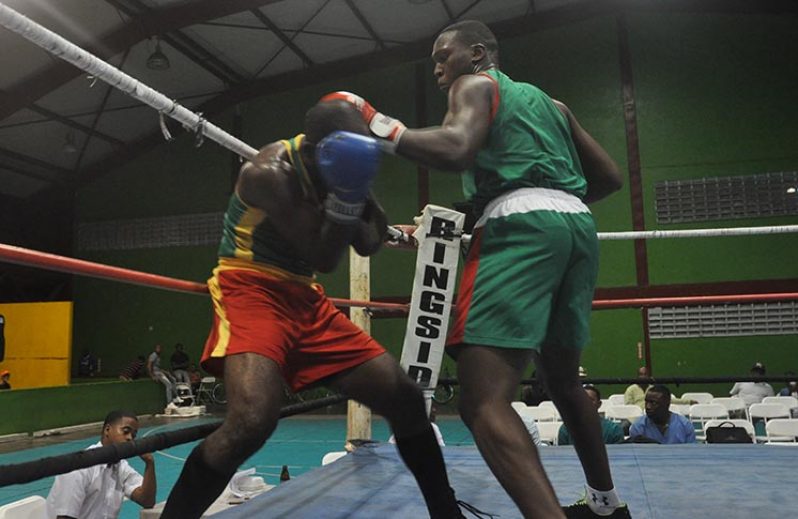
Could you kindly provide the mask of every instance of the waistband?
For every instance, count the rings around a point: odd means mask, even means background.
[[[482,215],[476,223],[474,227],[480,227],[485,225],[489,219],[506,217],[515,214],[521,214],[536,211],[550,211],[562,213],[591,213],[590,208],[575,195],[559,190],[544,188],[520,188],[515,190],[504,193],[490,201],[485,208]]]
[[[261,273],[278,280],[295,282],[315,288],[318,284],[313,276],[307,276],[299,275],[272,265],[233,258],[228,258],[224,257],[219,259],[217,267],[213,270],[215,276],[217,272],[228,270],[244,270]]]

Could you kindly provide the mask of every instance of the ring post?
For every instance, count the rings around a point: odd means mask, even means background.
[[[348,400],[347,411],[347,434],[346,439],[347,449],[351,448],[351,440],[372,440],[371,415],[371,410],[363,404],[353,400]],[[361,257],[355,252],[354,248],[350,247],[350,299],[366,301],[370,299],[370,281],[369,277],[370,261],[369,257]],[[360,307],[350,307],[350,320],[367,333],[370,334],[370,317],[366,308]]]

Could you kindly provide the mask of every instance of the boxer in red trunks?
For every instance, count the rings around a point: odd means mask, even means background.
[[[314,280],[314,271],[331,272],[351,244],[361,256],[377,252],[386,232],[386,216],[368,189],[378,169],[379,148],[357,110],[344,101],[320,102],[306,113],[305,134],[265,146],[254,161],[244,164],[226,213],[218,265],[209,283],[216,314],[201,362],[207,371],[224,376],[229,405],[223,425],[192,451],[168,500],[161,519],[197,519],[219,495],[241,463],[262,446],[276,427],[283,400],[285,382],[295,391],[313,384],[323,384],[364,404],[387,419],[395,434],[398,451],[418,482],[432,518],[458,518],[462,516],[447,478],[442,455],[427,417],[421,391],[384,349],[337,310]]]

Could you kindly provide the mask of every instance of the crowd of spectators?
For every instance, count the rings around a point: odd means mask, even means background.
[[[653,384],[649,369],[644,366],[638,369],[638,382],[628,386],[623,395],[623,404],[639,407],[643,412],[641,416],[620,420],[606,419],[600,410],[603,439],[606,444],[636,442],[670,444],[679,443],[695,443],[697,439],[696,431],[700,424],[691,420],[679,406],[690,406],[700,403],[692,398],[676,398],[665,384]],[[750,380],[733,384],[729,396],[738,397],[743,401],[746,409],[753,404],[761,403],[764,398],[776,395],[798,397],[798,378],[792,370],[785,373],[789,379],[784,387],[777,393],[770,384],[762,379],[767,373],[763,363],[757,361],[749,370]],[[537,382],[522,389],[521,400],[528,406],[538,406],[549,399],[544,384]],[[585,384],[584,389],[598,411],[602,406],[601,390],[589,384]],[[556,445],[573,445],[570,433],[562,424],[556,441]],[[537,437],[537,428],[533,420],[532,424],[525,423],[533,436]],[[793,417],[798,409],[792,409]],[[700,394],[683,395],[687,397]]]

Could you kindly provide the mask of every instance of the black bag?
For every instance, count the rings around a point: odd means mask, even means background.
[[[752,440],[745,428],[737,426],[732,422],[723,422],[716,426],[706,428],[706,443],[752,443]]]

